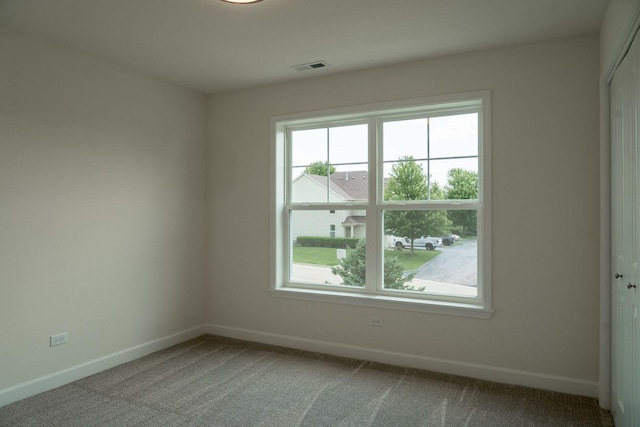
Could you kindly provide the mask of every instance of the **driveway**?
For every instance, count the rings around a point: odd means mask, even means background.
[[[465,239],[457,242],[453,246],[437,248],[441,252],[438,256],[414,270],[417,279],[460,285],[477,287],[477,239]]]

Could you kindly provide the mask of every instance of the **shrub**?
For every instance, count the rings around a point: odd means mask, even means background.
[[[354,286],[364,286],[366,265],[365,260],[365,239],[360,239],[355,248],[347,254],[346,258],[342,259],[340,265],[331,267],[332,273],[341,276],[345,285]],[[415,277],[415,272],[404,277],[403,270],[403,266],[396,256],[385,256],[384,263],[384,284],[386,289],[418,290],[422,290],[425,288],[415,289],[404,284],[410,281]]]

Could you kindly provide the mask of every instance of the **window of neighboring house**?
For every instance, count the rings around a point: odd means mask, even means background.
[[[488,318],[491,312],[490,155],[490,97],[487,91],[425,99],[273,119],[273,181],[274,217],[272,237],[276,250],[273,255],[274,272],[272,288],[274,295],[385,306]],[[334,215],[339,217],[346,229],[345,236],[358,239],[346,242],[346,258],[336,259],[336,248],[321,238],[329,224],[329,237],[335,237]],[[313,245],[298,245],[309,240],[299,236],[312,237]]]

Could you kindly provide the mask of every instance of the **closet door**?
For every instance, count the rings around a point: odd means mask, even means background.
[[[640,199],[637,194],[640,189],[638,157],[640,86],[638,68],[640,43],[636,40],[622,63],[617,70],[611,85],[611,99],[612,217],[612,270],[615,275],[612,279],[612,351],[612,410],[617,427],[640,426],[640,411],[639,407],[640,395],[640,358],[639,297],[640,267],[639,263],[640,243],[639,229]]]

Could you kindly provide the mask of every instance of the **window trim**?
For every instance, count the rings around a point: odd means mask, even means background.
[[[271,242],[269,290],[274,297],[309,300],[434,313],[486,319],[492,316],[491,233],[491,104],[490,90],[478,91],[333,109],[272,117],[270,121],[271,139],[270,238]],[[447,296],[442,299],[430,294],[429,299],[422,299],[399,296],[387,291],[373,293],[367,288],[333,290],[325,286],[302,285],[294,287],[285,286],[285,272],[283,256],[285,252],[285,237],[281,231],[285,223],[285,196],[289,183],[287,166],[291,159],[285,160],[285,134],[287,126],[310,126],[322,122],[327,125],[344,124],[367,121],[374,121],[369,128],[371,133],[379,132],[376,125],[377,116],[384,115],[385,120],[396,116],[400,119],[433,111],[430,116],[444,116],[463,111],[467,107],[477,112],[477,105],[481,105],[478,124],[480,141],[478,149],[479,165],[479,200],[471,202],[463,201],[456,205],[462,210],[465,206],[482,204],[482,209],[478,209],[478,277],[482,279],[478,290],[478,298],[471,303]],[[379,253],[383,237],[379,218],[382,210],[393,208],[393,204],[379,200],[369,201],[365,207],[367,216],[374,215],[375,232],[380,238],[367,239],[368,253]],[[375,135],[370,135],[369,140],[374,146],[369,149],[369,167],[378,180],[382,181],[382,174],[375,174],[376,158],[381,155],[381,145],[375,146]],[[444,204],[435,201],[405,202],[404,208],[426,204],[433,208],[439,205],[451,209],[450,201]],[[367,264],[367,271],[383,268],[379,262]],[[328,209],[339,209],[345,206],[322,203]],[[370,180],[369,185],[379,189],[380,183]],[[380,197],[379,190],[368,193]],[[360,203],[352,203],[350,207],[357,207]]]

